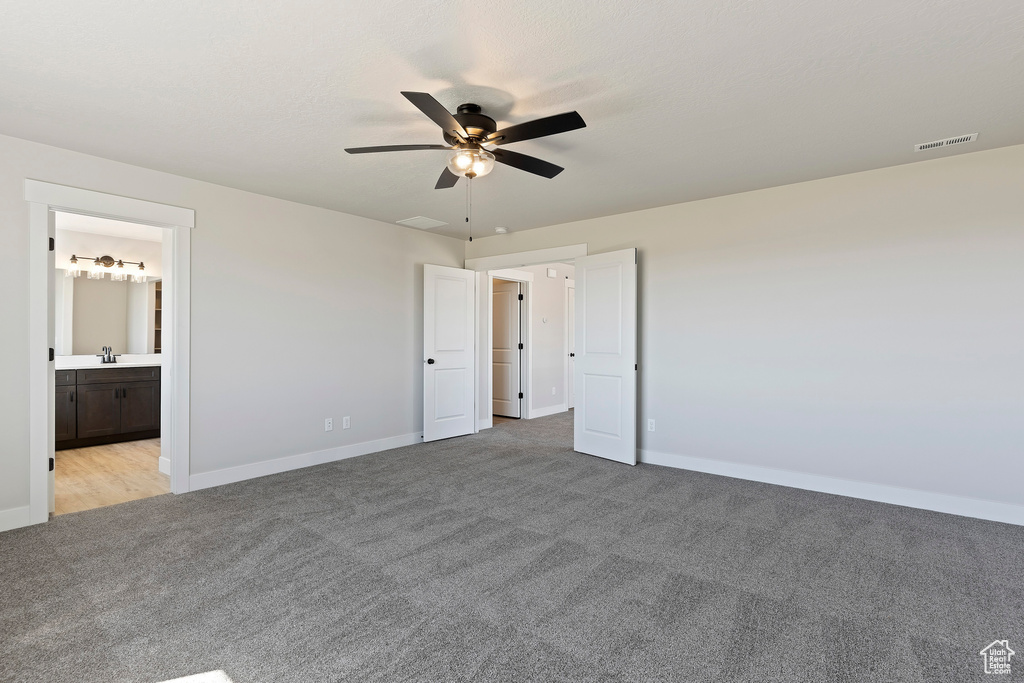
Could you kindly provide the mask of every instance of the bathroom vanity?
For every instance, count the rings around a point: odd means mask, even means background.
[[[98,359],[87,359],[76,364],[71,356],[59,361],[55,373],[55,448],[59,450],[156,437],[160,435],[160,366],[139,364],[153,361],[144,357],[133,362],[130,358],[124,362],[99,364]]]

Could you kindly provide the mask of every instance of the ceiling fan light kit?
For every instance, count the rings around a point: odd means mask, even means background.
[[[458,149],[449,154],[448,165],[449,171],[458,176],[473,178],[484,176],[491,172],[495,163],[495,155],[485,149]]]
[[[531,156],[498,148],[503,145],[557,134],[585,127],[582,117],[574,111],[517,124],[498,130],[496,121],[483,113],[479,105],[468,103],[460,105],[454,116],[430,94],[406,91],[401,94],[441,128],[445,145],[392,145],[356,148],[346,148],[346,152],[353,154],[422,150],[443,150],[449,152],[448,161],[434,189],[446,189],[454,186],[462,176],[471,179],[487,175],[497,162],[550,179],[559,174],[564,168]]]

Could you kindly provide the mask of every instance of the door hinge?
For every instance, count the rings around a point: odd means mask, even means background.
[[[521,341],[518,345],[518,349],[521,350],[525,349],[524,348],[523,342],[522,344]]]
[[[51,363],[55,360],[55,352],[54,348],[49,348],[48,358]]]
[[[55,242],[53,237],[49,237],[49,251],[52,251],[51,252],[55,250]]]
[[[524,396],[523,392],[519,392],[518,396],[520,400],[524,398]]]
[[[523,295],[521,292],[518,296],[518,300],[521,301],[524,299]]]
[[[53,457],[49,458],[49,471],[53,473],[55,466],[55,460]]]

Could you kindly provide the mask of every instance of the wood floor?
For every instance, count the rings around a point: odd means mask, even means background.
[[[107,445],[57,451],[55,463],[55,515],[91,509],[158,495],[170,492],[170,477],[159,472],[160,438]]]

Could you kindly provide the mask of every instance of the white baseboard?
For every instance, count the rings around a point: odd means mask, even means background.
[[[561,404],[537,409],[531,409],[529,418],[532,419],[543,417],[567,411],[568,409],[565,403]]]
[[[158,462],[158,468],[160,472],[169,476],[171,472],[170,465],[170,459],[161,455]]]
[[[863,482],[744,464],[697,458],[642,449],[638,451],[641,462],[802,489],[863,499],[987,520],[1024,525],[1024,506],[887,485]]]
[[[345,459],[382,451],[422,443],[422,432],[408,434],[312,452],[283,457],[261,462],[226,468],[209,472],[189,475],[189,490],[192,491],[236,482]]]
[[[0,510],[0,532],[6,531],[17,528],[30,525],[31,521],[30,506]]]

